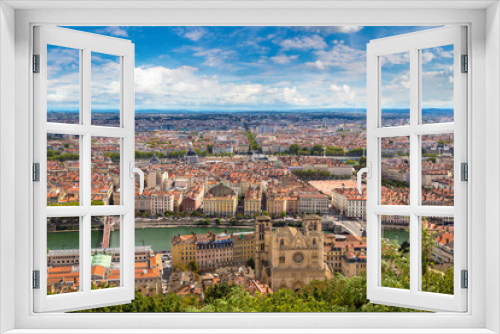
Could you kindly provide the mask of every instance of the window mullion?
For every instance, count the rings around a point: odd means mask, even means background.
[[[420,69],[419,50],[413,47],[410,51],[410,126],[411,130],[410,137],[410,206],[411,210],[410,219],[410,293],[417,293],[420,279],[420,244],[421,246],[419,228],[420,230],[419,217],[415,214],[414,210],[420,203],[420,190],[421,186],[419,174],[420,168],[419,136],[414,131],[419,122],[420,98]]]
[[[81,220],[83,226],[81,227],[82,241],[80,248],[80,289],[85,293],[90,294],[91,288],[91,217],[90,213],[91,197],[91,134],[88,130],[82,137],[80,168],[81,177],[79,186],[83,189],[81,201],[86,213]],[[82,81],[81,92],[82,110],[81,114],[83,126],[89,130],[91,125],[91,52],[89,48],[83,49],[82,66]]]

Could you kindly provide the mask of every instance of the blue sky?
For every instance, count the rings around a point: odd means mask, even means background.
[[[135,80],[137,109],[250,110],[261,110],[365,107],[366,75],[365,45],[371,40],[421,30],[429,27],[340,27],[70,27],[78,30],[129,39],[135,44],[136,56]],[[77,58],[67,57],[71,50],[49,48],[49,109],[70,109],[76,105],[78,72]],[[116,60],[105,55],[92,54],[93,109],[114,109],[118,104],[119,84],[119,68]],[[449,107],[450,63],[449,50],[445,48],[427,51],[433,80],[429,80],[429,106]],[[409,81],[405,57],[394,56],[387,60],[383,84],[390,88],[385,90],[384,99],[386,107],[407,107],[405,88]],[[441,79],[439,94],[430,94],[435,91],[434,84]]]

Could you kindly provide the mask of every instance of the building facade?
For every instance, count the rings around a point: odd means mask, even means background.
[[[323,247],[324,238],[322,230],[320,217],[313,215],[304,216],[303,225],[301,229],[291,227],[273,228],[270,218],[264,216],[256,218],[256,250],[255,261],[257,278],[262,282],[269,285],[274,291],[284,288],[295,290],[299,289],[314,280],[322,281],[331,277],[331,273],[324,262]]]

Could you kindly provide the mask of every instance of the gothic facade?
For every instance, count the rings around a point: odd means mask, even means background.
[[[256,255],[255,266],[257,278],[262,282],[269,285],[274,291],[285,288],[296,290],[308,284],[314,280],[323,280],[331,278],[331,273],[324,262],[323,257],[323,248],[324,236],[322,230],[320,217],[313,215],[306,215],[303,220],[303,225],[301,229],[290,227],[273,228],[271,218],[263,216],[256,219]]]

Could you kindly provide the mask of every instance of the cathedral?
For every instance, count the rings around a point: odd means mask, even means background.
[[[308,284],[314,280],[323,280],[331,278],[331,273],[323,259],[323,248],[324,236],[322,230],[320,217],[313,215],[306,215],[303,220],[303,225],[301,229],[290,227],[273,228],[271,219],[265,216],[257,217],[255,225],[256,241],[255,273],[258,279],[263,283],[268,284],[274,291],[285,288],[296,290]]]

